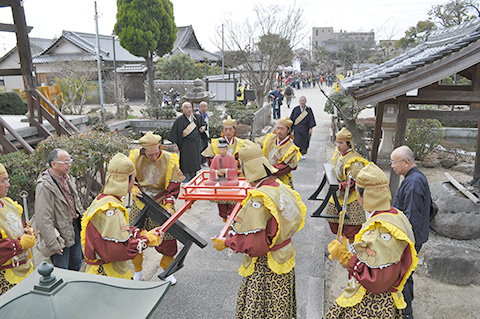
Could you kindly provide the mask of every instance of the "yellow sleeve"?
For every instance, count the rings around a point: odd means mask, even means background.
[[[135,166],[136,164],[136,157],[138,153],[141,150],[137,149],[131,149],[129,155],[129,159],[131,159],[134,164]]]

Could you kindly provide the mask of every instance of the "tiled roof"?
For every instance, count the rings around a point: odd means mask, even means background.
[[[193,60],[200,61],[204,61],[206,57],[209,61],[216,61],[220,59],[220,57],[207,51],[203,50],[198,41],[196,37],[192,26],[190,24],[189,26],[177,27],[177,38],[174,44],[174,47],[171,54],[177,54],[175,53],[185,54],[189,55]]]
[[[344,79],[340,83],[342,89],[353,96],[360,95],[367,90],[371,92],[379,90],[393,81],[400,82],[400,78],[418,72],[422,72],[427,68],[436,68],[432,64],[450,56],[457,52],[466,52],[468,47],[474,44],[480,37],[480,19],[476,19],[461,25],[445,29],[432,31],[427,37],[425,41],[414,47],[402,54],[388,61],[352,76]],[[441,79],[445,76],[438,71],[439,79],[434,79],[431,83]],[[411,90],[411,88],[405,87],[405,92],[400,92],[403,94]],[[462,55],[457,55],[460,60]],[[392,96],[389,98],[394,98],[397,96]],[[462,69],[456,71],[459,73]]]
[[[122,66],[118,68],[117,67],[117,72],[122,73],[143,73],[147,71],[147,67],[145,65],[139,64],[126,64]]]
[[[85,60],[90,60],[90,56],[93,55],[96,61],[96,35],[88,33],[68,31],[64,30],[59,38],[41,53],[33,57],[33,63],[47,63],[52,62],[54,58],[59,58],[62,54],[53,54],[49,53],[58,45],[61,44],[61,41],[67,41],[75,45],[85,51]],[[99,35],[100,48],[100,54],[103,61],[113,61],[113,47],[115,44],[115,53],[116,61],[120,63],[122,62],[139,63],[144,62],[143,58],[132,55],[129,51],[122,47],[118,38],[113,43],[113,37],[108,35]],[[66,54],[67,57],[72,55]]]

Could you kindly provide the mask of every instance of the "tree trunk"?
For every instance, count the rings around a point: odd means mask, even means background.
[[[370,153],[366,147],[366,146],[362,138],[362,136],[356,124],[356,120],[355,119],[347,118],[349,119],[344,119],[344,122],[347,129],[352,133],[352,137],[354,141],[355,145],[355,150],[368,160],[370,160]]]
[[[155,73],[153,62],[153,52],[149,50],[148,56],[145,58],[147,66],[147,71],[148,89],[149,97],[148,102],[148,106],[150,107],[157,106],[158,102],[155,94],[154,81],[154,71]]]

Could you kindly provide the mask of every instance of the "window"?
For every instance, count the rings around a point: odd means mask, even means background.
[[[316,30],[316,36],[318,36],[318,30]]]

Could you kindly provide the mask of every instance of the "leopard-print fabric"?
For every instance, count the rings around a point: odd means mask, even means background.
[[[244,278],[239,289],[237,303],[236,318],[249,319],[288,319],[297,318],[297,311],[295,285],[295,273],[293,268],[289,273],[280,275],[276,274],[268,268],[267,259],[266,255],[259,257],[255,265],[255,270],[253,274]]]
[[[387,292],[379,294],[373,294],[367,291],[366,294],[360,303],[352,307],[343,308],[335,302],[329,309],[324,319],[332,319],[336,318],[341,319],[369,319],[373,318],[380,319],[404,319],[404,311],[396,308],[394,304],[393,298],[390,293]]]
[[[364,209],[360,205],[357,200],[356,200],[347,205],[346,213],[350,218],[344,220],[344,225],[362,225],[366,220]],[[338,215],[340,211],[338,211],[333,203],[330,203],[329,202],[326,215]],[[338,223],[338,218],[327,218],[329,223]]]
[[[135,201],[134,200],[129,213],[129,223],[131,226],[133,222],[140,213],[141,211],[137,206]],[[161,226],[162,225],[159,225],[155,222],[150,217],[146,217],[142,228],[142,225],[138,225],[137,227],[146,229],[148,231]],[[163,241],[172,240],[176,239],[168,232],[166,232],[163,237]]]
[[[16,285],[9,282],[8,282],[4,276],[5,272],[5,270],[1,270],[3,271],[0,271],[0,295],[4,294],[5,293],[10,289]]]
[[[99,265],[99,267],[97,273],[100,275],[104,276],[108,276],[105,271],[103,265]]]

